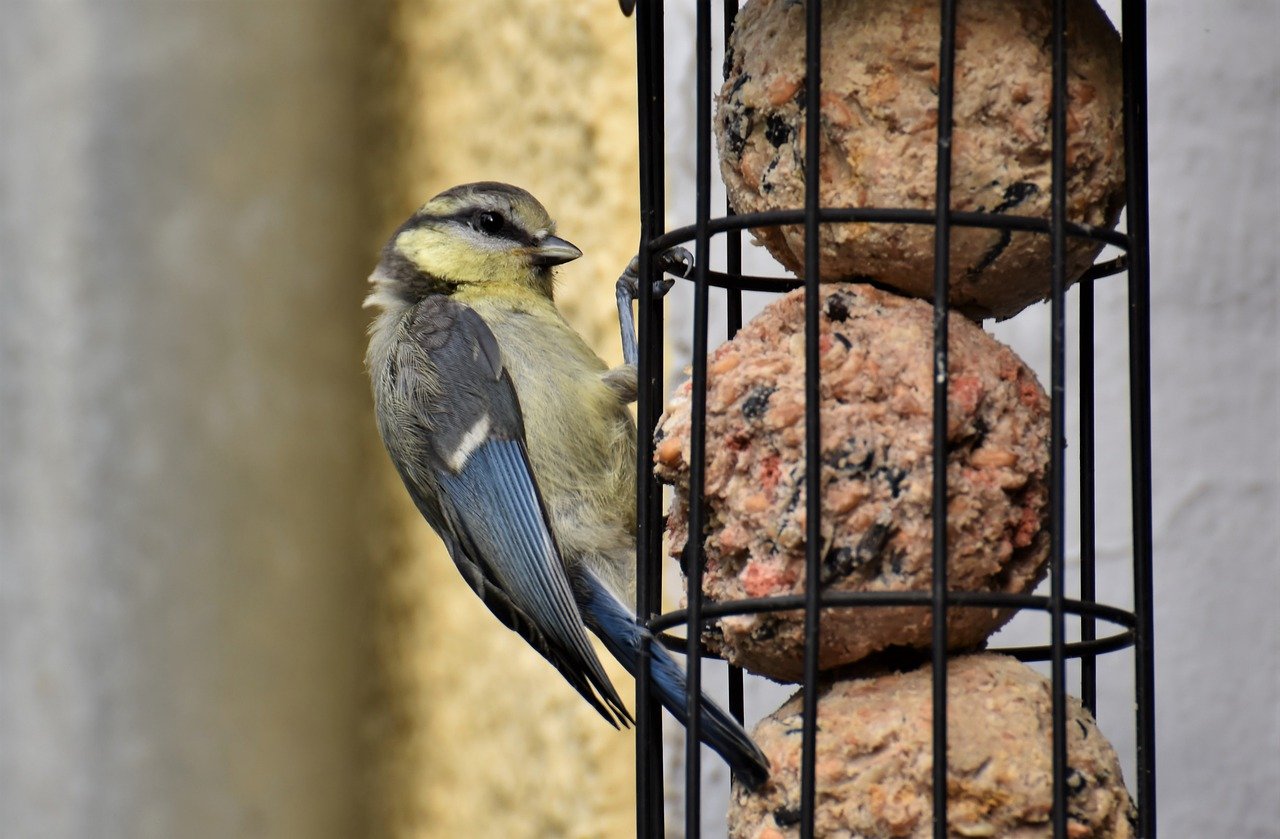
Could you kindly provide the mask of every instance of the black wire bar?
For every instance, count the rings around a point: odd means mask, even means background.
[[[1132,647],[1135,651],[1138,835],[1142,839],[1155,838],[1154,686],[1152,636],[1149,292],[1145,8],[1143,0],[1122,0],[1127,226],[1125,233],[1069,222],[1066,217],[1067,32],[1067,0],[1052,1],[1051,209],[1049,219],[950,210],[956,0],[939,0],[940,18],[936,196],[934,209],[821,207],[815,179],[806,178],[803,208],[752,213],[711,216],[712,29],[710,0],[699,0],[696,12],[696,223],[664,232],[664,14],[660,0],[640,0],[637,15],[641,222],[640,283],[660,279],[655,254],[692,241],[695,252],[693,340],[687,608],[661,614],[662,488],[652,474],[653,434],[663,403],[663,323],[661,305],[648,293],[639,299],[638,612],[663,643],[687,655],[690,693],[685,756],[685,837],[700,836],[701,772],[698,704],[702,658],[717,658],[702,647],[700,628],[716,617],[800,609],[805,611],[804,703],[801,757],[799,835],[814,837],[817,734],[817,644],[822,609],[912,605],[932,611],[933,837],[945,839],[947,832],[946,614],[953,608],[989,607],[1040,610],[1050,617],[1049,644],[992,649],[1025,661],[1049,661],[1052,691],[1052,807],[1050,818],[1055,838],[1067,837],[1067,659],[1080,659],[1080,694],[1090,712],[1097,709],[1097,656]],[[821,592],[818,581],[821,522],[818,322],[819,228],[828,223],[931,224],[935,228],[932,585],[927,592]],[[1051,438],[1049,595],[949,591],[947,584],[946,486],[950,227],[986,228],[1048,236],[1051,248],[1050,345]],[[742,292],[805,289],[805,398],[806,585],[803,594],[706,604],[702,593],[705,462],[705,437],[709,288],[726,288],[728,335],[742,327]],[[1130,420],[1134,594],[1133,612],[1096,602],[1094,280],[1128,271]],[[1067,237],[1088,239],[1118,247],[1122,255],[1091,267],[1080,280],[1079,341],[1080,596],[1066,597],[1066,260]],[[664,836],[661,718],[646,669],[637,682],[637,836]],[[743,275],[741,233],[748,228],[804,224],[805,280]],[[821,2],[805,3],[806,51],[804,172],[819,171]],[[743,719],[742,671],[729,668],[730,712]],[[726,235],[726,271],[710,266],[711,236]],[[725,47],[737,14],[737,0],[723,0]],[[1067,615],[1078,618],[1080,641],[1067,642]],[[660,634],[683,624],[684,639]],[[1117,628],[1099,638],[1097,620]]]
[[[728,674],[729,712],[740,723],[744,723],[745,713],[743,669],[730,664]],[[726,330],[728,338],[732,339],[742,326],[742,288],[726,284]],[[726,269],[729,276],[741,277],[742,273],[742,238],[740,229],[726,233]],[[723,0],[723,47],[728,55],[729,43],[738,10],[738,0]],[[725,211],[728,216],[733,216],[733,208],[726,199]],[[708,270],[707,282],[716,285],[710,276],[712,272]]]
[[[704,530],[705,436],[709,285],[704,281],[710,258],[710,235],[707,222],[710,217],[711,157],[708,150],[699,150],[696,161],[696,232],[695,259],[697,282],[694,293],[694,326],[691,397],[689,508],[688,582],[687,657],[688,684],[685,763],[686,789],[696,791],[685,799],[685,837],[700,836],[701,810],[700,806],[701,750],[700,732],[701,658],[700,636],[702,596],[702,540],[696,536]],[[697,3],[696,34],[698,44],[696,129],[699,145],[707,144],[711,135],[711,39],[710,2]]]
[[[815,818],[818,711],[817,691],[818,647],[821,616],[819,583],[821,555],[821,476],[819,314],[819,191],[818,184],[821,120],[821,2],[810,2],[806,4],[805,151],[804,217],[805,239],[805,279],[804,343],[806,546],[805,614],[803,678],[800,823],[800,839],[813,839]]]
[[[1125,152],[1127,181],[1126,208],[1130,263],[1128,274],[1129,316],[1129,375],[1134,609],[1138,620],[1135,662],[1135,702],[1138,826],[1139,839],[1153,839],[1156,835],[1156,785],[1153,590],[1150,373],[1149,216],[1147,111],[1146,0],[1125,0],[1122,4],[1124,117]]]
[[[1079,456],[1081,557],[1080,562],[1080,599],[1089,602],[1096,600],[1096,496],[1094,467],[1095,457],[1094,399],[1095,395],[1094,338],[1094,277],[1084,276],[1079,283],[1080,350],[1079,355],[1079,429],[1080,451]],[[1081,702],[1090,713],[1097,717],[1097,692],[1096,655],[1081,656]],[[1087,643],[1096,638],[1096,627],[1092,616],[1082,616],[1080,629],[1082,642]]]
[[[661,561],[663,525],[662,490],[652,470],[654,444],[653,435],[664,400],[662,368],[663,311],[650,294],[638,294],[637,424],[640,431],[637,442],[637,614],[645,620],[661,611]],[[637,13],[638,106],[639,150],[640,238],[645,243],[663,234],[665,223],[663,4],[643,1]],[[636,837],[660,837],[664,835],[664,787],[662,771],[662,712],[654,694],[650,669],[650,650],[647,642],[642,644],[636,699],[637,777]],[[645,291],[657,276],[652,250],[639,248],[639,287]]]
[[[947,728],[946,697],[948,644],[947,621],[947,464],[949,449],[947,436],[949,372],[949,272],[950,228],[952,218],[950,192],[953,119],[955,33],[955,0],[941,0],[940,9],[938,120],[936,151],[933,372],[932,497],[932,638],[931,643],[933,832],[935,839],[947,839]]]
[[[1065,627],[1064,610],[1065,584],[1065,434],[1065,352],[1066,222],[1066,111],[1067,105],[1066,0],[1053,0],[1052,45],[1051,152],[1051,383],[1050,551],[1051,651],[1051,704],[1052,800],[1051,821],[1054,837],[1067,837],[1067,772]]]

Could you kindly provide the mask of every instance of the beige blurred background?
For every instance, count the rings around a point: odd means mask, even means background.
[[[539,195],[586,257],[563,268],[560,300],[570,319],[612,362],[618,359],[611,284],[637,242],[634,31],[612,0],[368,0],[0,0],[0,837],[17,839],[603,837],[633,836],[633,735],[614,732],[466,590],[426,526],[409,508],[375,435],[363,368],[365,280],[385,235],[419,202],[451,184],[484,177],[515,181]],[[1150,4],[1158,708],[1162,837],[1274,838],[1280,781],[1280,394],[1280,247],[1280,59],[1273,46],[1280,13],[1272,0],[1166,0]],[[1099,396],[1104,452],[1103,509],[1125,519],[1123,299],[1116,284],[1098,290],[1106,369]],[[694,3],[669,3],[669,152],[673,222],[692,219],[692,65],[688,45]],[[1120,658],[1103,687],[1103,730],[1131,755],[1126,661]],[[1044,311],[1033,310],[998,328],[999,336],[1044,368]],[[1102,530],[1104,584],[1124,602],[1127,530]],[[706,837],[723,835],[724,770],[707,759]],[[748,686],[748,716],[766,714],[789,691],[756,681]],[[668,303],[676,368],[683,343],[681,289]],[[722,692],[723,678],[709,666],[707,686]]]

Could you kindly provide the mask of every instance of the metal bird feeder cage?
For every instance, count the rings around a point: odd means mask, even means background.
[[[1153,700],[1148,211],[1145,2],[1122,2],[1126,232],[1110,232],[1071,224],[1066,217],[1067,0],[1054,0],[1052,34],[1052,212],[1048,219],[951,210],[951,146],[957,1],[940,0],[941,30],[938,58],[936,206],[930,209],[819,206],[818,190],[807,180],[803,207],[747,215],[712,207],[713,37],[727,42],[739,7],[734,0],[723,3],[723,32],[714,33],[711,2],[696,3],[696,215],[685,224],[667,230],[664,75],[667,60],[663,2],[640,0],[634,14],[637,34],[641,213],[640,278],[660,277],[656,255],[677,244],[694,251],[692,361],[688,608],[661,614],[664,517],[662,488],[653,476],[654,432],[665,402],[664,315],[661,300],[644,293],[639,299],[638,610],[654,631],[684,627],[691,696],[701,687],[700,661],[709,654],[701,645],[699,628],[711,617],[800,608],[805,609],[804,697],[799,825],[801,836],[814,837],[818,626],[826,608],[910,604],[932,611],[933,837],[947,837],[946,615],[949,610],[977,606],[1036,610],[1048,615],[1048,637],[1042,645],[1002,650],[1022,660],[1049,662],[1052,690],[1052,836],[1067,837],[1068,764],[1065,696],[1075,692],[1091,712],[1096,710],[1098,657],[1132,647],[1136,777],[1128,780],[1138,808],[1137,836],[1155,838],[1155,776]],[[819,588],[820,530],[818,379],[818,223],[931,224],[935,232],[934,281],[933,522],[946,520],[946,396],[949,240],[956,226],[1025,231],[1049,238],[1052,246],[1051,365],[1050,571],[1048,595],[976,594],[947,589],[946,528],[934,527],[931,590],[892,594],[825,592]],[[729,335],[741,327],[743,290],[783,291],[802,285],[806,290],[805,344],[807,545],[805,594],[747,601],[703,603],[701,544],[704,480],[709,288],[726,288]],[[1133,595],[1131,608],[1117,607],[1097,588],[1095,566],[1094,282],[1127,273],[1130,466]],[[643,673],[638,683],[637,834],[643,838],[665,836],[661,709]],[[742,274],[741,231],[784,224],[805,226],[805,280],[781,286],[778,281]],[[1079,598],[1067,597],[1065,400],[1079,406],[1079,437],[1071,442],[1079,459]],[[807,2],[804,171],[819,171],[820,39],[823,5]],[[1093,266],[1079,283],[1079,317],[1069,335],[1065,303],[1066,238],[1084,236],[1118,247],[1121,256]],[[685,760],[686,825],[674,831],[691,839],[699,836],[701,780],[697,714],[691,704]],[[1080,356],[1078,393],[1067,393],[1065,370],[1071,340]],[[742,672],[730,667],[730,711],[742,719]],[[725,237],[725,263],[712,264],[711,237]],[[1068,684],[1067,660],[1078,660],[1079,684]],[[1070,620],[1079,640],[1067,640]]]

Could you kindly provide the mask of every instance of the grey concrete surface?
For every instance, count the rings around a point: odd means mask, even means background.
[[[341,2],[189,2],[4,0],[0,30],[0,834],[15,839],[210,837],[345,837],[363,835],[361,713],[368,686],[367,588],[359,513],[369,431],[360,304],[372,249],[363,94],[371,36],[366,19]]]

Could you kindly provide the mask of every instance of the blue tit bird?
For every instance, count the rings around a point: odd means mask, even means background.
[[[610,723],[622,727],[634,722],[600,663],[585,631],[589,628],[634,676],[649,631],[634,618],[636,429],[627,406],[635,391],[635,367],[609,369],[563,318],[554,304],[552,267],[580,257],[580,250],[555,234],[555,224],[532,194],[508,184],[481,182],[454,187],[432,198],[395,231],[382,251],[366,304],[381,309],[371,326],[366,359],[382,441],[417,508],[441,538],[462,576],[492,612],[536,649]],[[731,716],[704,696],[700,699],[702,739],[727,760],[736,777],[753,786],[768,777],[768,761]],[[656,640],[650,646],[652,683],[661,702],[678,720],[687,720],[684,671]]]

